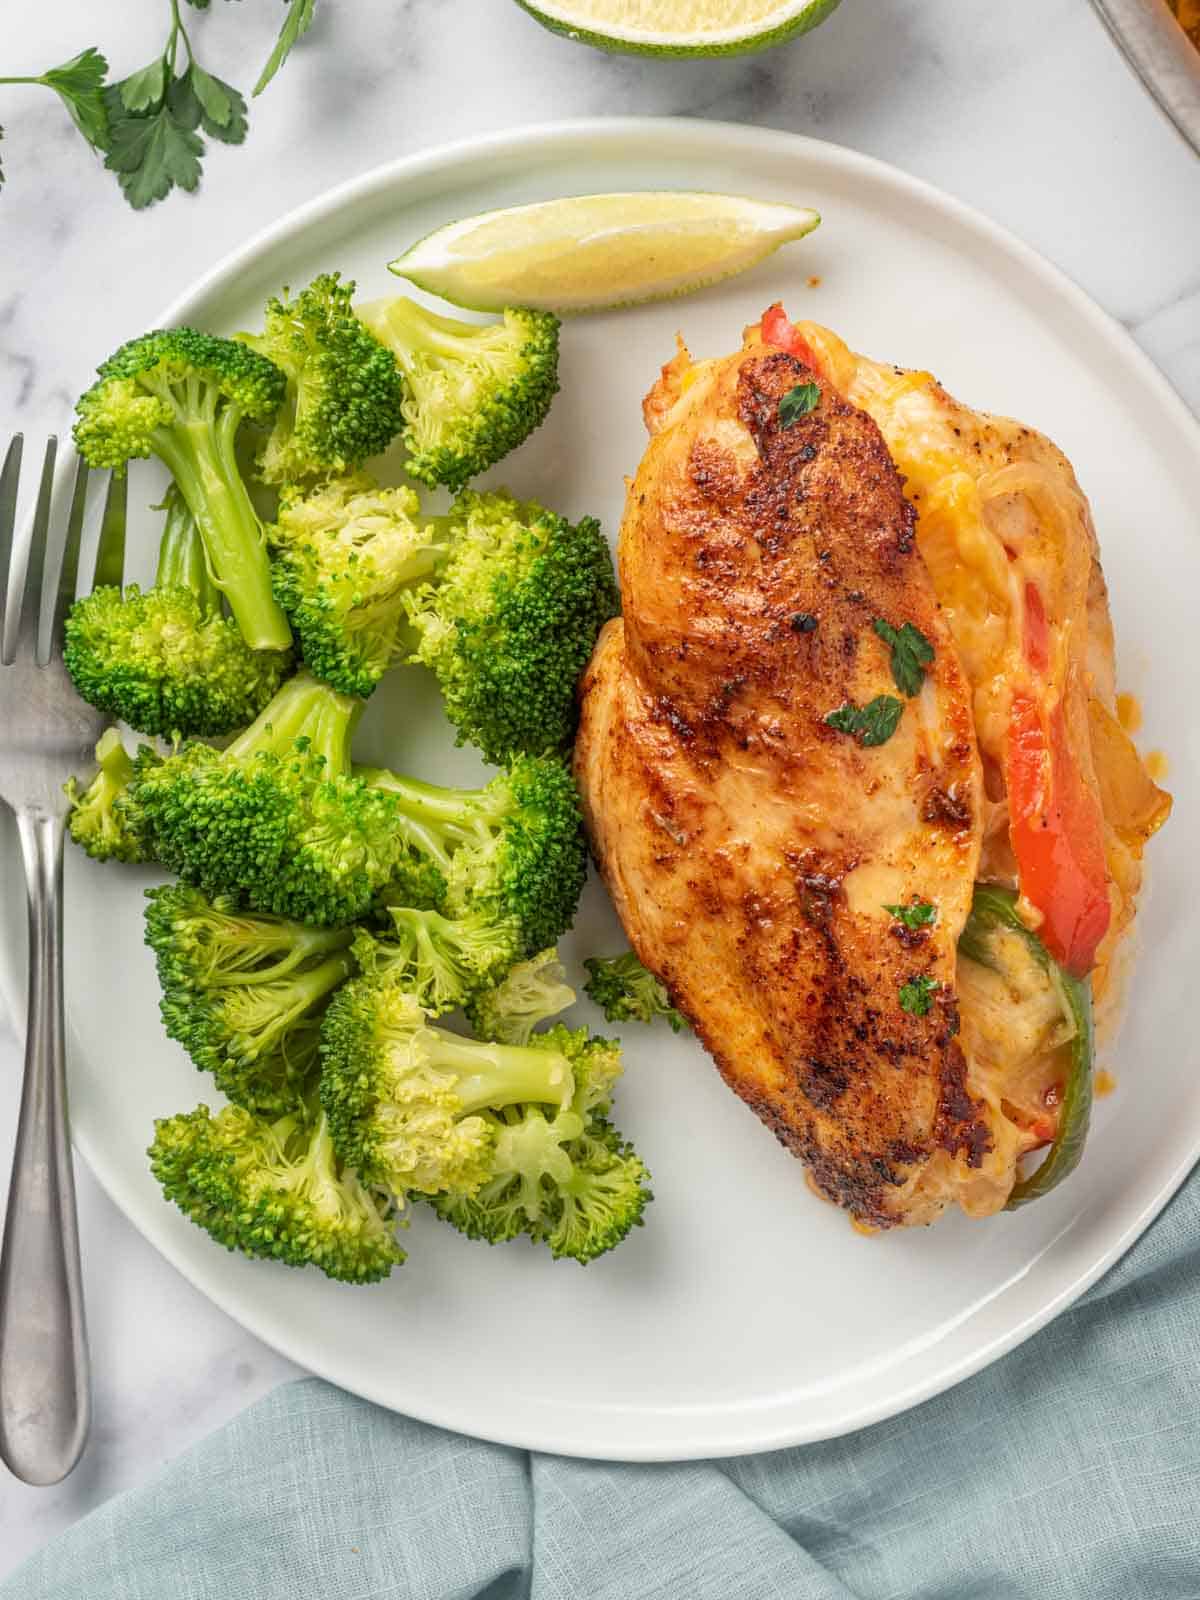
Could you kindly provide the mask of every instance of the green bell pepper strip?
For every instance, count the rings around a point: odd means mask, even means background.
[[[1081,1160],[1090,1124],[1093,1096],[1094,1029],[1090,981],[1073,978],[1052,958],[1040,938],[1023,924],[1016,911],[1017,894],[992,885],[976,884],[972,907],[959,941],[959,954],[999,972],[990,937],[997,928],[1016,932],[1057,989],[1064,1012],[1076,1029],[1070,1047],[1070,1061],[1063,1093],[1057,1133],[1044,1160],[1028,1178],[1015,1184],[1005,1209],[1014,1209],[1047,1195],[1073,1172]]]

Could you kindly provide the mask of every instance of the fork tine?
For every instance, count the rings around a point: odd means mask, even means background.
[[[43,574],[50,517],[54,470],[58,440],[52,435],[47,442],[38,494],[25,561],[24,579],[15,592],[12,580],[17,573],[10,574],[9,603],[6,614],[3,661],[10,665],[19,649],[35,659],[41,609]]]
[[[123,576],[127,507],[127,474],[114,474],[110,477],[104,505],[94,573],[94,587],[111,586],[119,588],[123,587]]]
[[[75,479],[62,554],[50,631],[49,649],[52,654],[61,654],[63,646],[63,629],[67,613],[75,598],[82,532],[85,515],[89,467],[80,457],[77,462]]]
[[[11,439],[0,475],[0,658],[3,654],[3,636],[6,593],[9,587],[9,572],[17,509],[17,494],[23,451],[23,435],[18,433]]]

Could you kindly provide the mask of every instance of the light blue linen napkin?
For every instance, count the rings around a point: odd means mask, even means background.
[[[1196,1600],[1200,1595],[1200,1171],[1136,1247],[1079,1305],[992,1369],[901,1417],[832,1442],[733,1461],[651,1467],[572,1461],[484,1444],[389,1414],[315,1380],[286,1385],[166,1469],[157,1480],[104,1506],[31,1560],[0,1588],[0,1600],[851,1600]]]

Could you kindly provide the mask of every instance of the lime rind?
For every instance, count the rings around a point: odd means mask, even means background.
[[[564,315],[624,307],[681,296],[738,275],[765,260],[784,244],[804,238],[820,224],[817,212],[778,203],[698,191],[641,191],[632,193],[575,196],[496,211],[448,224],[430,233],[389,264],[389,271],[461,308],[484,312],[520,305]],[[704,241],[703,262],[697,266],[688,240]],[[678,262],[677,270],[664,269],[664,257]]]
[[[701,35],[673,38],[665,34],[641,38],[634,34],[605,33],[572,21],[568,16],[557,16],[546,12],[531,0],[518,0],[518,4],[548,30],[570,39],[608,52],[663,57],[711,57],[750,54],[774,47],[799,37],[824,22],[840,4],[840,0],[811,0],[809,5],[779,22],[749,28],[743,33],[712,39]]]

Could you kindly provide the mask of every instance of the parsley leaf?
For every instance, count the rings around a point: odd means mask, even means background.
[[[127,112],[142,113],[156,108],[165,95],[167,64],[165,58],[160,56],[119,83],[118,89],[122,106]]]
[[[817,408],[820,400],[820,389],[816,383],[808,382],[794,387],[782,396],[778,406],[778,417],[780,425],[785,429],[791,428],[797,421]]]
[[[261,94],[287,59],[292,49],[301,36],[308,31],[313,21],[316,0],[284,0],[288,5],[288,11],[275,46],[252,92],[254,98]]]
[[[902,985],[899,991],[899,1004],[906,1013],[919,1017],[927,1015],[932,1006],[934,995],[939,987],[938,983],[930,977],[922,975],[911,978]]]
[[[935,922],[937,914],[936,907],[930,903],[920,900],[906,905],[885,904],[883,908],[895,919],[911,930],[929,926]]]
[[[891,649],[891,670],[897,687],[909,698],[919,694],[924,683],[925,669],[936,658],[933,648],[923,633],[910,622],[905,622],[899,630],[880,617],[873,621],[873,630]]]
[[[188,72],[190,87],[201,108],[203,125],[206,133],[225,142],[240,143],[244,139],[246,130],[246,109],[245,102],[237,89],[203,69],[198,63],[193,61]]]
[[[181,87],[186,80],[173,79],[160,103],[144,113],[130,113],[124,108],[119,86],[106,91],[110,128],[110,146],[105,165],[115,172],[125,197],[134,209],[142,209],[167,195],[174,186],[190,192],[200,183],[203,142],[194,131],[198,117],[192,121],[194,98]]]
[[[102,94],[108,67],[107,59],[95,48],[89,47],[67,62],[44,73],[39,81],[56,92],[66,107],[80,133],[94,149],[104,150],[107,138],[107,120]]]
[[[902,702],[891,695],[878,695],[861,708],[848,701],[825,717],[825,723],[836,730],[854,737],[862,747],[877,747],[887,742],[897,730],[904,708]]]

